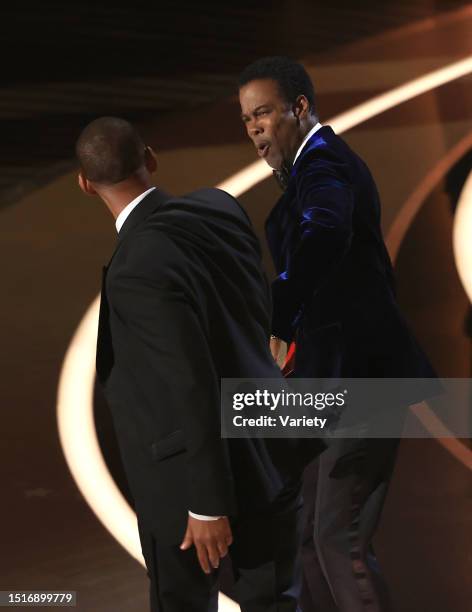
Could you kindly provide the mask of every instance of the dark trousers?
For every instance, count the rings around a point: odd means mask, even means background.
[[[301,571],[300,548],[302,522],[301,511],[301,483],[283,492],[266,511],[245,516],[232,522],[233,543],[229,551],[234,574],[237,599],[242,612],[300,612],[298,603],[301,587]],[[216,612],[218,608],[218,570],[207,576],[200,567],[194,547],[187,551],[181,551],[179,546],[160,546],[152,534],[141,531],[141,542],[150,580],[151,612]]]
[[[379,521],[387,492],[390,474],[393,466],[399,440],[385,439],[375,440],[339,439],[333,441],[317,462],[309,467],[305,474],[304,492],[307,504],[305,510],[306,521],[303,543],[304,586],[302,600],[304,612],[386,612],[389,608],[387,593],[372,547],[372,539]],[[357,457],[356,469],[339,478],[332,478],[332,470],[342,463],[343,457]]]

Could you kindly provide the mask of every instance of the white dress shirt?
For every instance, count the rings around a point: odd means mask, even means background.
[[[144,192],[134,199],[121,211],[116,219],[115,223],[118,234],[123,225],[130,214],[143,199],[152,191],[157,188],[153,186]]]
[[[303,141],[296,154],[293,163],[294,164],[303,149],[310,138],[322,127],[323,127],[321,123],[318,122],[308,133]]]

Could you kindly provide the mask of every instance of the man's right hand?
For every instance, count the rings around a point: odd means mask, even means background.
[[[206,574],[210,574],[213,569],[217,569],[220,563],[220,559],[227,555],[228,549],[232,542],[232,533],[229,521],[226,516],[214,521],[200,520],[189,515],[186,533],[180,547],[184,551],[195,545],[199,562],[203,570]]]

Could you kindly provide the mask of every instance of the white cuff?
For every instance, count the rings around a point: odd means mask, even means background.
[[[208,516],[204,515],[196,514],[188,510],[188,514],[192,517],[199,520],[208,521],[214,521],[224,517],[222,516]]]

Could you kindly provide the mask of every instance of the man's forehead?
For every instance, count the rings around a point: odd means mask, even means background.
[[[248,108],[246,110],[253,110],[258,106],[271,103],[278,102],[281,98],[277,82],[271,79],[258,79],[249,82],[240,88],[240,97],[241,105]]]

